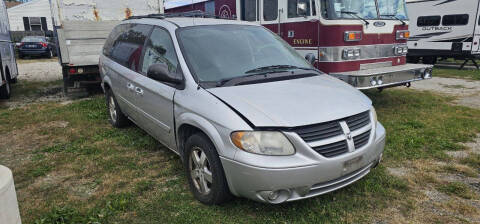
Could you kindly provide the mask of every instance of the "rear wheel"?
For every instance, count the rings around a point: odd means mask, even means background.
[[[413,63],[415,64],[419,63],[420,59],[419,57],[412,56],[408,56],[410,57],[407,57],[407,63]]]
[[[3,85],[0,88],[0,99],[9,99],[11,94],[11,90],[10,86],[9,77],[5,77],[7,78],[2,78]]]
[[[117,101],[111,90],[107,90],[106,93],[106,99],[107,107],[109,115],[109,121],[112,125],[113,126],[117,128],[121,128],[126,126],[130,123],[128,119],[123,113],[118,105]]]
[[[430,56],[426,57],[422,57],[424,58],[422,60],[423,64],[428,64],[435,65],[437,61],[437,57],[435,56]]]
[[[53,53],[52,50],[49,50],[47,53],[47,58],[52,58],[53,57]]]
[[[208,205],[220,204],[229,200],[232,198],[228,187],[223,168],[216,149],[207,136],[201,133],[197,133],[189,137],[185,145],[185,154],[184,165],[190,188],[196,199],[202,203]]]

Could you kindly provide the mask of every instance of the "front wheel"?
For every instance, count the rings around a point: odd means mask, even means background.
[[[185,145],[184,164],[186,173],[191,190],[197,200],[204,204],[209,205],[220,204],[231,199],[231,196],[225,176],[222,164],[214,146],[206,135],[198,133],[189,137]]]
[[[123,113],[118,105],[118,103],[112,91],[107,89],[106,94],[106,101],[107,107],[109,114],[109,121],[112,125],[113,126],[117,128],[121,128],[126,126],[130,123],[128,119]]]

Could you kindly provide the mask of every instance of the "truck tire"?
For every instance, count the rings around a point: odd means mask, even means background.
[[[437,61],[437,57],[435,56],[429,56],[427,57],[423,57],[422,60],[423,64],[426,64],[435,65]]]
[[[418,64],[420,60],[420,58],[415,56],[407,56],[407,63],[409,63]]]
[[[49,58],[49,59],[53,57],[53,53],[52,50],[49,50],[47,54],[47,58]]]
[[[194,197],[202,203],[208,205],[220,204],[229,201],[232,197],[225,176],[224,170],[217,152],[214,145],[206,135],[202,133],[196,133],[189,137],[185,143],[184,166],[189,185]]]
[[[1,75],[2,76],[1,81],[6,83],[0,87],[0,99],[9,99],[11,95],[11,90],[10,86],[9,77],[7,76],[6,75],[4,79],[3,76],[3,71]]]

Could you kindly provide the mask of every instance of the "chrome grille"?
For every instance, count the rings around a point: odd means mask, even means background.
[[[358,149],[366,145],[368,142],[370,135],[371,131],[368,131],[364,133],[354,137],[353,139],[355,147],[355,149]]]
[[[314,150],[323,156],[328,157],[326,158],[331,158],[345,153],[348,152],[348,146],[347,141],[344,140],[344,141],[337,142],[326,145],[324,145],[312,148],[314,149]]]
[[[297,133],[304,141],[308,142],[312,142],[326,139],[343,134],[343,131],[338,121],[332,121],[334,122],[330,122],[314,125],[306,126],[294,129],[293,131]]]
[[[365,112],[341,119],[324,123],[294,128],[289,130],[298,134],[311,148],[324,157],[330,158],[338,156],[360,148],[368,144],[371,130],[371,126],[370,111],[365,111]]]
[[[366,112],[349,117],[346,120],[346,122],[349,127],[350,131],[354,131],[359,129],[369,124],[370,124],[370,120],[369,111],[366,111]]]

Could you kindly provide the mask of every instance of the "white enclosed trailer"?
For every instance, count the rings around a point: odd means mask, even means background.
[[[425,63],[434,64],[439,56],[445,58],[451,57],[462,59],[470,59],[480,56],[480,22],[479,18],[480,0],[407,0],[407,8],[410,19],[410,37],[408,41],[408,49],[409,47],[408,59],[413,62],[418,62],[420,58]]]
[[[18,71],[15,56],[13,44],[11,40],[10,33],[10,27],[6,7],[3,0],[0,3],[0,98],[5,99],[9,99],[11,92],[10,84],[16,82],[18,74]]]
[[[100,83],[100,79],[98,67],[99,55],[106,39],[115,25],[121,21],[131,16],[158,13],[163,13],[163,0],[50,0],[50,5],[52,13],[55,35],[58,41],[59,61],[63,68],[64,90],[67,93],[71,90],[82,88],[89,84],[95,84]]]

